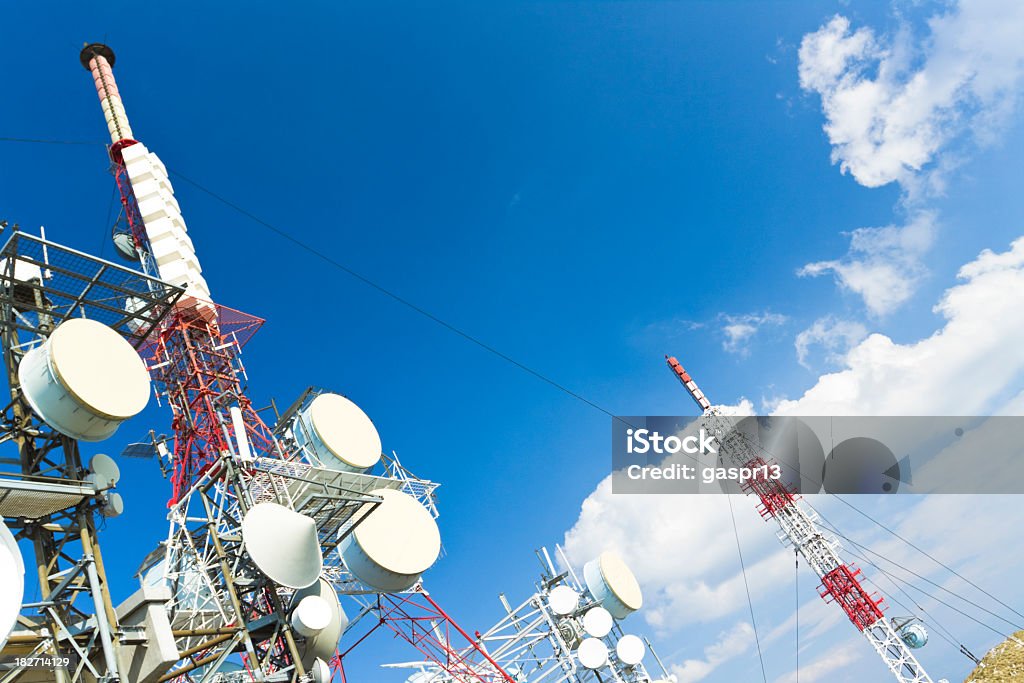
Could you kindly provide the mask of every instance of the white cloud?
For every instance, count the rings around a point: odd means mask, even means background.
[[[835,681],[834,674],[858,660],[862,657],[865,645],[861,638],[835,648],[830,649],[827,653],[811,662],[800,667],[798,675],[795,670],[776,679],[775,683],[795,683],[799,681],[803,683],[816,683],[820,681]]]
[[[1011,119],[1020,99],[1024,74],[1024,3],[987,0],[958,0],[930,18],[922,28],[902,19],[893,33],[882,35],[867,27],[853,28],[848,18],[838,15],[800,41],[798,73],[802,89],[820,96],[833,162],[865,187],[879,187],[896,181],[902,187],[904,205],[913,208],[945,190],[949,173],[963,162],[963,141],[992,144]],[[904,227],[864,228],[854,231],[847,257],[810,263],[799,272],[810,277],[832,272],[841,288],[861,295],[870,314],[888,315],[910,299],[927,270],[922,262],[934,238],[934,216],[918,213]]]
[[[986,0],[962,0],[946,13],[934,16],[927,23],[929,36],[923,41],[905,22],[893,36],[878,36],[870,27],[853,30],[847,17],[836,16],[818,30],[803,37],[799,52],[800,87],[820,95],[826,120],[824,128],[833,147],[832,159],[861,184],[872,188],[896,181],[909,187],[919,181],[918,174],[935,161],[940,150],[966,132],[982,143],[989,142],[1004,124],[1015,107],[1024,71],[1024,3]]]
[[[799,270],[797,275],[815,277],[831,272],[841,287],[861,296],[868,310],[873,314],[881,316],[892,312],[910,298],[926,271],[920,260],[933,244],[935,233],[935,220],[933,212],[921,211],[905,226],[892,225],[876,228],[861,228],[852,232],[849,254],[843,259],[810,263]]]
[[[738,315],[719,314],[719,319],[723,322],[722,331],[724,338],[722,345],[725,351],[744,356],[749,354],[749,344],[762,327],[781,325],[787,321],[786,316],[769,312]]]
[[[809,369],[808,357],[812,346],[822,346],[826,353],[826,360],[830,363],[838,365],[849,349],[868,335],[865,325],[855,321],[838,319],[830,315],[817,320],[808,328],[800,332],[797,336],[794,343],[799,363]]]
[[[661,496],[611,494],[611,480],[608,476],[584,502],[576,525],[566,534],[565,549],[574,565],[581,565],[604,550],[611,549],[628,559],[649,598],[642,613],[648,623],[663,632],[672,632],[688,624],[707,622],[735,612],[746,600],[732,527],[707,522],[711,520],[729,520],[727,500],[715,495]],[[776,556],[765,558],[763,549],[778,547],[774,537],[764,534],[764,522],[752,506],[735,504],[738,531],[745,545],[751,552],[760,547],[762,552],[747,558],[751,591],[769,590],[773,582],[788,575],[790,560]],[[666,553],[664,549],[669,548],[702,548],[700,553]]]
[[[962,282],[948,289],[935,309],[946,322],[930,336],[902,345],[880,334],[872,334],[849,350],[842,370],[822,376],[801,398],[780,403],[778,413],[818,415],[857,415],[984,414],[1021,403],[1021,381],[1024,376],[1024,355],[1020,351],[1024,328],[1024,236],[1004,252],[985,251],[958,272]],[[565,546],[572,562],[579,565],[605,549],[614,549],[630,562],[645,592],[644,618],[665,636],[693,624],[744,617],[747,606],[727,504],[721,496],[674,496],[612,495],[609,477],[584,501],[577,523],[566,533]],[[1016,503],[1010,496],[966,497],[924,498],[908,505],[907,513],[891,522],[900,534],[936,555],[949,557],[948,548],[956,547],[956,565],[982,585],[1003,585],[1007,567],[1017,566],[1022,558],[990,553],[991,547],[1015,548],[1014,527],[997,520],[1013,518]],[[761,610],[793,576],[793,555],[781,547],[746,499],[742,503],[734,506],[756,610]],[[844,529],[886,557],[925,576],[936,576],[936,566],[891,537],[867,537],[850,522],[858,522],[829,498],[815,498],[816,506]],[[802,641],[809,643],[845,623],[840,611],[823,603],[801,615]],[[825,658],[801,668],[800,681],[825,680],[830,666]],[[840,662],[831,653],[832,671],[848,666],[871,651],[860,641]],[[780,637],[793,626],[791,620],[766,619],[766,644]],[[681,666],[691,676],[708,676],[711,654]]]
[[[1024,330],[1024,237],[1016,239],[1009,251],[997,253],[987,250],[958,271],[963,283],[948,290],[934,310],[945,318],[945,325],[929,337],[910,344],[898,344],[885,335],[873,334],[847,352],[845,369],[825,375],[799,399],[781,402],[776,409],[779,414],[840,415],[960,415],[987,414],[1000,408],[994,403],[1007,391],[1018,391],[1024,368],[1024,354],[1019,353]]]
[[[680,665],[671,667],[673,672],[678,678],[678,683],[696,683],[704,679],[722,664],[748,651],[754,640],[754,632],[752,627],[749,623],[741,622],[728,631],[720,634],[717,642],[704,648],[704,660],[690,659],[686,660]]]

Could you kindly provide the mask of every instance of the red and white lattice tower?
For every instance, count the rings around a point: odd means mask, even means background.
[[[157,390],[171,407],[173,436],[173,485],[169,508],[187,506],[190,495],[227,476],[223,455],[237,452],[241,465],[264,458],[287,458],[273,432],[253,408],[245,392],[246,375],[241,360],[241,348],[263,323],[262,319],[214,304],[163,162],[134,137],[112,71],[116,56],[107,45],[89,44],[80,52],[81,63],[92,75],[111,138],[109,153],[133,247],[146,273],[185,289],[185,294],[149,340],[150,367]],[[370,609],[378,614],[380,623],[417,648],[430,661],[459,683],[511,683],[512,679],[422,589],[399,595],[380,594]],[[285,671],[297,666],[294,643],[275,636],[262,643],[246,642],[244,650],[255,680],[265,680],[257,669]],[[269,591],[247,597],[238,588],[234,608],[239,620],[252,621],[281,609],[279,598]],[[239,492],[233,499],[239,502],[245,497]],[[269,669],[258,663],[273,662]]]
[[[83,64],[92,74],[111,137],[110,155],[124,213],[135,247],[148,274],[185,288],[185,294],[153,340],[154,378],[172,409],[174,435],[172,504],[178,501],[201,473],[222,453],[232,449],[222,425],[229,422],[214,403],[215,399],[233,396],[256,450],[272,451],[273,441],[266,426],[242,390],[240,348],[262,324],[263,320],[211,303],[210,293],[163,163],[133,136],[112,71],[114,52],[107,46],[94,44],[86,46],[80,55]]]
[[[871,597],[860,581],[861,570],[844,562],[839,555],[841,547],[836,539],[822,532],[817,523],[817,514],[800,504],[798,496],[779,480],[764,476],[764,466],[770,463],[756,452],[749,443],[735,428],[735,421],[719,414],[692,378],[674,357],[666,356],[667,364],[701,409],[703,425],[719,439],[721,456],[731,460],[731,464],[763,473],[744,485],[744,491],[759,498],[761,515],[778,523],[785,537],[796,549],[821,580],[820,593],[823,599],[838,605],[857,629],[864,635],[891,672],[902,683],[933,683],[931,679],[881,609],[881,598]]]

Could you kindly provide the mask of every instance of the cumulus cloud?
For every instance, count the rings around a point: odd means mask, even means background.
[[[854,28],[848,18],[838,15],[802,39],[799,51],[799,79],[802,89],[820,96],[832,161],[864,187],[877,187],[896,182],[902,187],[904,205],[915,212],[930,198],[944,191],[948,176],[964,159],[963,143],[990,144],[1011,119],[1020,99],[1024,77],[1024,3],[987,0],[959,0],[929,19],[923,28],[901,20],[896,31],[881,35],[867,27]],[[799,274],[810,276],[832,273],[842,289],[861,295],[870,314],[889,314],[910,299],[927,270],[922,260],[934,241],[935,221],[930,213],[912,213],[906,225],[854,230],[848,255],[840,259],[809,263]]]
[[[846,17],[836,16],[817,31],[804,36],[799,51],[799,75],[801,88],[820,95],[826,121],[824,129],[833,148],[831,159],[863,185],[874,188],[891,182],[912,183],[920,172],[934,162],[939,151],[966,131],[981,142],[990,141],[1015,108],[1024,74],[1024,3],[983,0],[961,0],[955,7],[928,20],[928,40],[923,40],[905,23],[893,36],[880,36],[866,26],[854,30]]]
[[[717,642],[704,649],[704,659],[687,659],[680,665],[672,667],[672,671],[677,677],[679,683],[696,683],[704,679],[722,664],[748,651],[754,640],[754,632],[750,623],[742,622],[737,624],[727,632],[720,634]]]
[[[921,259],[933,244],[935,233],[935,218],[932,212],[921,211],[905,226],[892,225],[876,228],[861,228],[852,232],[849,254],[843,259],[811,263],[798,270],[798,275],[812,277],[832,273],[841,287],[861,296],[869,312],[878,316],[889,314],[909,300],[926,271]]]
[[[723,497],[710,495],[676,496],[613,495],[610,476],[583,502],[579,518],[565,538],[565,549],[572,563],[580,565],[608,548],[629,559],[648,597],[643,612],[645,620],[661,632],[672,632],[688,624],[708,622],[732,613],[746,603],[735,540],[730,523],[727,535],[721,526],[708,520],[729,520],[727,501]],[[745,548],[778,547],[773,536],[764,534],[764,522],[751,506],[736,506],[737,527]],[[762,557],[748,567],[752,593],[766,590],[789,574],[790,560],[776,556]],[[664,548],[701,548],[701,553],[666,553]]]
[[[1024,354],[1019,353],[1024,326],[1024,236],[1002,252],[984,251],[958,271],[961,282],[949,288],[934,309],[945,321],[931,336],[902,345],[880,334],[872,334],[850,348],[841,370],[824,375],[798,399],[781,402],[777,414],[860,415],[985,414],[1022,403],[1020,385],[1024,372]],[[578,519],[564,540],[571,562],[581,564],[605,549],[615,549],[630,562],[645,590],[646,604],[641,614],[662,634],[675,632],[687,625],[740,617],[747,607],[726,500],[719,496],[612,495],[610,477],[585,499]],[[957,564],[975,579],[998,586],[1010,561],[987,551],[994,547],[1014,547],[1013,527],[994,520],[1012,517],[1015,503],[1011,497],[988,496],[982,502],[971,496],[956,500],[925,498],[913,505],[896,526],[899,533],[938,555],[956,539]],[[734,506],[754,600],[766,600],[793,577],[793,554],[781,548],[751,505]],[[895,539],[859,537],[883,556],[926,576],[936,569]],[[840,612],[824,605],[801,616],[802,634],[808,642],[843,622]],[[709,675],[710,653],[683,668],[689,676]],[[825,662],[801,667],[801,681],[828,674]],[[768,629],[767,643],[781,636],[791,622],[783,620]],[[817,499],[818,508],[830,516],[829,499]],[[988,528],[991,533],[977,534],[977,528]]]
[[[1009,250],[997,253],[985,249],[975,260],[963,266],[958,274],[963,283],[949,289],[933,310],[945,319],[945,324],[931,336],[913,343],[899,345],[886,335],[872,334],[847,352],[845,369],[822,376],[800,399],[780,402],[775,411],[780,414],[837,415],[957,415],[988,414],[1001,408],[995,402],[1019,385],[1024,369],[1024,355],[1019,352],[1024,334],[1024,241],[1024,237],[1016,239]]]
[[[720,314],[719,318],[722,323],[722,332],[724,336],[722,344],[725,351],[743,356],[749,355],[749,344],[762,327],[781,325],[787,321],[787,317],[777,313],[765,312],[739,315]]]
[[[855,641],[851,641],[839,647],[831,649],[828,653],[814,660],[808,664],[801,666],[799,672],[793,671],[776,679],[775,683],[796,683],[800,681],[804,683],[815,683],[835,680],[834,676],[835,672],[840,671],[862,657],[864,645],[860,638]]]
[[[826,354],[826,359],[829,363],[836,364],[840,363],[847,352],[857,343],[867,336],[867,328],[862,324],[855,321],[839,319],[830,315],[817,320],[809,327],[798,334],[794,343],[799,363],[806,368],[810,367],[808,360],[811,348],[815,346],[821,346]]]

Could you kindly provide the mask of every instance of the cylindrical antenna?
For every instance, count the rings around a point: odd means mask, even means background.
[[[109,47],[100,43],[85,44],[80,54],[80,60],[83,66],[92,73],[94,82],[106,120],[112,143],[117,143],[127,140],[133,140],[133,136],[127,117],[112,71],[115,60],[114,51]]]
[[[252,454],[247,436],[242,412],[239,406],[231,406],[229,409],[231,420],[237,446],[238,455],[242,461],[249,461],[253,460]]]

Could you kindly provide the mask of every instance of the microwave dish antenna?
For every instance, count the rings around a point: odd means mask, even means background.
[[[548,595],[548,602],[553,613],[562,616],[572,614],[578,607],[580,599],[580,594],[572,588],[566,585],[560,585],[551,589]]]
[[[604,642],[598,638],[591,637],[583,640],[577,651],[577,656],[581,665],[585,668],[591,670],[600,669],[608,664],[608,658],[609,654],[608,649]]]
[[[295,593],[292,598],[291,607],[293,619],[304,603],[312,597],[328,607],[329,619],[323,627],[310,635],[304,634],[305,640],[299,643],[298,647],[303,664],[312,668],[317,660],[329,660],[333,657],[342,634],[349,624],[349,620],[341,606],[336,592],[329,582],[320,578],[316,583]]]
[[[382,452],[381,438],[372,421],[355,403],[340,395],[332,393],[324,393],[317,396],[298,416],[298,422],[294,430],[297,443],[308,450],[326,468],[341,471],[362,472],[368,470],[379,462]]]
[[[632,634],[627,634],[622,636],[616,645],[616,653],[619,660],[629,667],[635,666],[641,663],[646,654],[646,646],[641,638]]]
[[[583,621],[583,625],[584,629],[588,635],[597,638],[602,638],[609,634],[614,626],[614,619],[609,611],[599,606],[595,606],[590,609],[584,614]]]
[[[323,560],[314,519],[275,503],[267,502],[255,505],[246,513],[241,526],[244,546],[256,567],[275,583],[294,589],[306,588],[316,583],[323,568]]]
[[[58,432],[75,439],[86,441],[100,441],[112,435],[121,423],[142,411],[149,401],[150,379],[145,365],[132,345],[110,327],[91,319],[74,318],[62,322],[42,344],[27,353],[18,367],[18,377],[26,399],[34,412]]]
[[[378,497],[383,501],[375,509],[368,503],[358,515],[365,517],[341,543],[339,547],[345,565],[359,580],[377,590],[387,593],[407,590],[417,583],[422,575],[438,558],[441,546],[440,533],[436,522],[428,510],[412,495],[393,489],[378,489],[368,492],[372,496]]]
[[[626,563],[616,554],[610,551],[606,551],[585,564],[583,573],[586,584],[594,599],[616,619],[623,619],[633,612],[641,608],[643,604],[642,592],[636,577]]]
[[[90,473],[88,478],[93,484],[97,491],[104,491],[113,487],[117,484],[120,479],[120,470],[118,465],[110,456],[103,454],[96,454],[90,460],[88,468]]]

